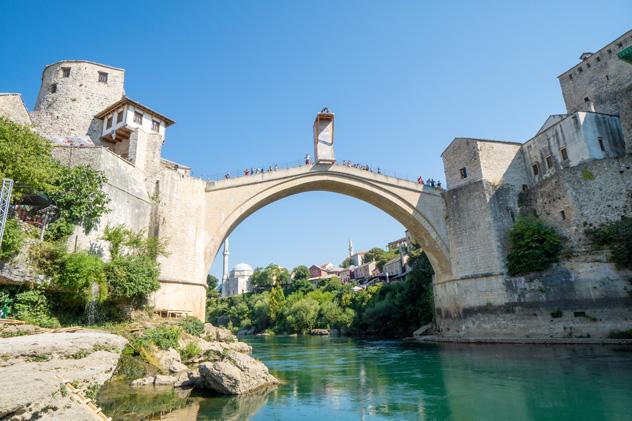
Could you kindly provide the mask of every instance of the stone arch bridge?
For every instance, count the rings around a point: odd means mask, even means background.
[[[403,225],[425,250],[436,272],[436,281],[451,279],[451,269],[445,213],[445,203],[440,190],[410,181],[351,167],[333,164],[316,164],[216,181],[204,181],[199,179],[178,177],[175,173],[166,173],[159,182],[158,218],[159,236],[169,243],[169,255],[161,259],[161,289],[155,296],[156,308],[192,309],[196,316],[204,315],[205,283],[206,276],[222,243],[237,226],[250,215],[265,206],[288,196],[310,191],[326,191],[347,195],[373,205],[393,217]]]

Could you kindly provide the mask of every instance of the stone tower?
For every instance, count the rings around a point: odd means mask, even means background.
[[[334,152],[334,114],[325,107],[318,113],[314,122],[314,157],[316,163],[327,164],[331,164],[335,163]]]
[[[352,241],[350,238],[348,246],[349,257],[350,257],[354,254],[354,250]]]
[[[228,238],[224,240],[223,249],[223,266],[222,287],[222,291],[228,285],[229,275],[229,242]]]
[[[31,116],[34,125],[39,132],[44,135],[77,136],[88,135],[95,143],[100,144],[101,128],[102,122],[94,118],[96,114],[122,98],[124,94],[124,70],[86,61],[70,60],[58,62],[45,67],[42,76],[42,81],[36,104]]]

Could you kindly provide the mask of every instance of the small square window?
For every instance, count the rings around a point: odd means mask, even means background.
[[[591,64],[590,63],[586,63],[587,68],[590,68],[591,66]]]
[[[562,210],[561,209],[560,214],[562,220],[566,220],[566,215],[564,210]]]
[[[568,158],[567,149],[565,148],[561,148],[560,151],[561,156],[563,161],[568,160]]]
[[[134,115],[134,120],[133,118],[134,123],[141,124],[142,126],[143,114],[139,112],[135,112]]]
[[[602,137],[598,137],[598,141],[601,151],[605,152],[606,151]]]
[[[98,72],[98,82],[103,83],[107,83],[108,81],[108,73],[104,72]]]
[[[106,129],[110,129],[112,127],[113,121],[113,117],[109,117],[107,120],[106,127]]]
[[[537,176],[539,173],[539,169],[538,164],[533,164],[532,167],[533,172],[534,176]]]
[[[50,85],[50,93],[56,93],[57,91],[57,84],[55,83]]]
[[[156,120],[152,120],[152,125],[151,127],[152,131],[158,132],[160,127],[160,122]]]
[[[67,78],[71,75],[70,74],[71,68],[69,67],[63,67],[61,68],[62,72],[62,77]]]
[[[571,74],[569,74],[569,79],[572,80],[573,79],[573,75]]]
[[[607,51],[608,54],[611,54],[612,52],[611,48],[610,50],[609,48]]]
[[[547,166],[548,169],[552,168],[553,166],[552,156],[548,155],[545,159]]]
[[[599,62],[601,61],[600,57],[596,57],[596,61]]]
[[[617,45],[620,49],[621,48],[623,47],[623,43],[622,42],[618,42]]]
[[[467,171],[466,167],[464,167],[459,170],[461,178],[463,179],[467,178]]]
[[[124,115],[124,111],[119,111],[117,115],[117,124],[122,122],[123,120]]]
[[[579,67],[578,70],[580,73],[583,72],[583,68],[581,67]]]

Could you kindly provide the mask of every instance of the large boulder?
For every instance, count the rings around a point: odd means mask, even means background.
[[[170,348],[166,350],[161,350],[157,351],[154,355],[159,363],[161,369],[165,372],[177,373],[188,370],[187,366],[182,363],[180,354],[174,348]]]
[[[228,351],[224,357],[217,361],[200,363],[199,368],[200,378],[197,386],[213,390],[219,393],[231,395],[243,394],[267,385],[271,385],[278,384],[278,380],[270,374],[266,366],[261,362],[248,355],[243,354],[233,351]]]
[[[204,338],[205,339],[211,342],[215,341],[222,342],[236,342],[237,340],[236,336],[228,329],[214,326],[210,323],[205,323],[205,327]]]
[[[72,397],[63,381],[71,381],[82,389],[101,385],[111,377],[116,367],[122,350],[127,343],[125,339],[119,336],[97,331],[81,330],[76,332],[44,333],[40,334],[0,339],[0,408],[0,419],[23,420],[40,418],[78,420],[94,420],[94,416],[87,407]]]

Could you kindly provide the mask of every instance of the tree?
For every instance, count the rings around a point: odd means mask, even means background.
[[[290,328],[296,333],[303,333],[313,328],[316,323],[319,310],[319,305],[317,301],[311,298],[304,298],[295,302],[290,306],[287,317],[287,322]]]
[[[271,321],[275,322],[281,313],[285,299],[284,291],[278,286],[274,286],[270,292],[269,299],[269,316]]]
[[[105,281],[104,262],[97,256],[82,252],[74,252],[64,256],[62,263],[62,271],[54,276],[54,285],[67,293],[66,296],[71,303],[84,305],[91,301],[95,301],[102,302],[108,297],[108,287]],[[98,295],[93,296],[93,285],[98,285]]]
[[[217,287],[219,283],[219,280],[215,276],[211,274],[207,274],[207,277],[206,282],[209,289],[210,290],[215,290]]]
[[[347,257],[341,262],[340,266],[343,268],[348,268],[351,266],[352,262],[352,261],[351,257]]]
[[[107,195],[102,189],[103,185],[107,180],[104,174],[88,166],[78,166],[74,167],[61,167],[54,181],[54,188],[47,193],[49,197],[58,209],[59,217],[69,223],[83,226],[87,233],[95,226],[101,216],[109,211],[108,205],[109,199]]]
[[[390,249],[387,251],[378,247],[376,247],[371,249],[364,255],[363,260],[364,263],[375,262],[377,267],[380,271],[383,269],[383,265],[390,260],[396,258],[399,254],[399,250],[395,249]]]
[[[562,247],[561,239],[554,229],[546,225],[539,219],[535,217],[520,217],[509,232],[510,244],[510,251],[507,257],[507,261],[508,271],[510,275],[516,275],[545,270],[553,263],[557,261]]]
[[[14,180],[14,199],[19,200],[25,193],[40,192],[49,192],[57,188],[53,184],[60,167],[53,159],[51,155],[52,146],[50,142],[27,127],[12,122],[0,116],[0,178],[10,178]]]
[[[295,267],[292,272],[292,279],[295,281],[305,279],[309,279],[310,275],[309,269],[307,266],[303,265],[298,265],[300,266]]]
[[[266,268],[256,268],[251,277],[251,283],[258,291],[268,290],[272,288],[273,286],[278,284],[284,286],[289,284],[291,279],[288,270],[278,265],[270,263]]]

